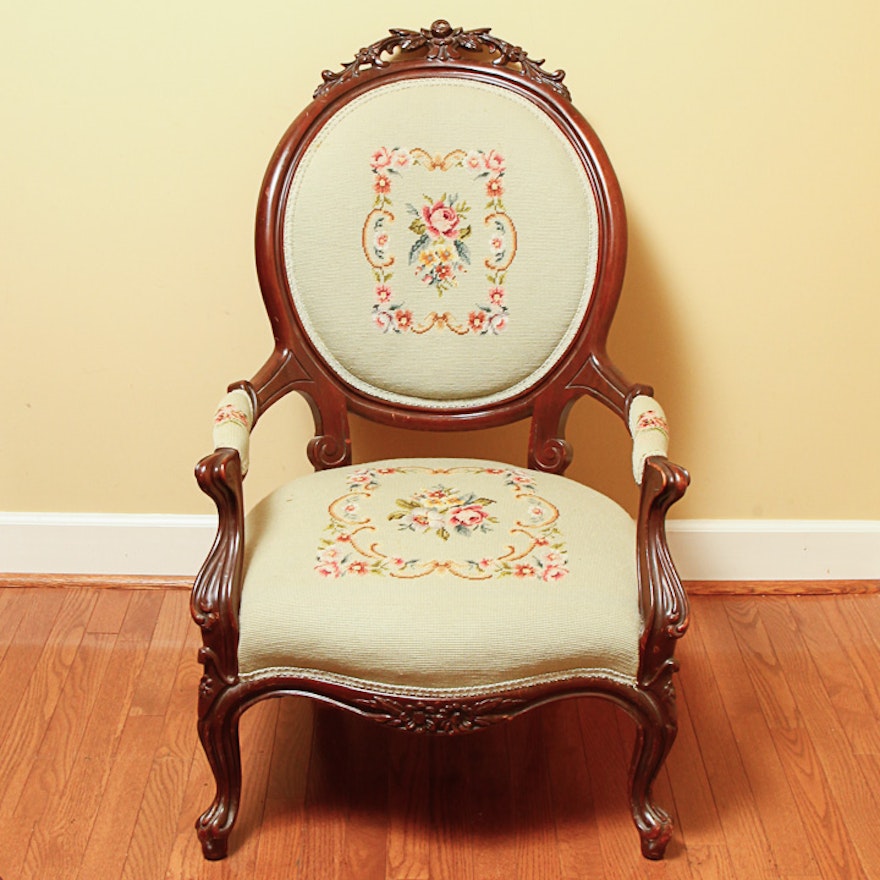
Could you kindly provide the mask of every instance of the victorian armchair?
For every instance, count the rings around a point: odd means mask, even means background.
[[[274,351],[253,379],[231,385],[215,416],[214,451],[197,465],[198,484],[217,502],[217,537],[193,588],[192,613],[203,634],[197,728],[216,781],[216,797],[196,824],[206,858],[223,859],[241,795],[238,719],[253,703],[282,694],[314,697],[396,728],[424,734],[457,734],[477,730],[552,700],[588,695],[611,700],[632,716],[638,730],[630,775],[630,806],[645,857],[662,858],[671,833],[670,817],[652,800],[652,784],[676,736],[673,648],[687,626],[687,601],[667,548],[664,523],[667,510],[685,491],[689,476],[666,458],[668,429],[651,387],[627,382],[606,354],[606,338],[622,284],[626,246],[625,213],[618,183],[598,138],[570,101],[561,71],[552,72],[485,29],[462,32],[441,20],[419,32],[397,30],[364,50],[340,72],[325,71],[313,100],[287,130],[268,167],[258,208],[256,246],[259,280],[274,335]],[[528,468],[482,459],[390,459],[352,465],[348,412],[376,422],[435,432],[483,428],[529,417]],[[608,498],[563,476],[573,454],[563,432],[570,406],[584,394],[601,401],[624,421],[633,440],[633,476],[641,491],[637,520]],[[267,408],[293,390],[305,395],[316,425],[307,450],[315,471],[273,491],[245,516],[242,482],[248,468],[249,435]]]

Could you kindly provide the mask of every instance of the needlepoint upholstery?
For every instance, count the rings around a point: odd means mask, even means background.
[[[638,660],[639,619],[635,562],[635,526],[626,512],[601,494],[564,478],[489,461],[450,459],[397,459],[321,472],[292,481],[263,500],[247,517],[239,661],[243,676],[278,667],[315,669],[374,682],[421,687],[449,688],[497,683],[579,669],[634,681]]]
[[[339,376],[359,390],[388,401],[451,408],[489,403],[508,397],[539,382],[572,341],[588,304],[596,274],[598,239],[597,205],[581,159],[551,118],[525,98],[499,86],[446,78],[424,78],[378,87],[352,101],[321,128],[299,163],[288,195],[284,228],[284,253],[289,285],[300,318],[313,344]]]

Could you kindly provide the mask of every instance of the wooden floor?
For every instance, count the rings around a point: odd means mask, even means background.
[[[675,813],[677,829],[664,863],[643,861],[624,799],[628,754],[633,735],[630,722],[610,705],[591,699],[556,704],[479,734],[446,740],[407,736],[299,699],[271,700],[252,709],[242,720],[245,796],[226,862],[204,863],[191,825],[212,797],[212,783],[194,731],[197,629],[190,623],[184,591],[0,589],[0,877],[10,880],[91,880],[189,878],[465,880],[587,878],[880,878],[880,596],[695,598],[692,630],[680,645],[680,735],[657,786],[658,799]]]

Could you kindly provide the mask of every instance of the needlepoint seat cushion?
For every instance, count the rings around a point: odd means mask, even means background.
[[[624,510],[600,493],[566,478],[489,461],[453,459],[396,459],[318,472],[288,483],[263,500],[247,517],[245,570],[240,613],[239,665],[243,681],[279,671],[304,669],[363,682],[414,688],[483,688],[577,671],[635,684],[640,624],[638,604],[634,522]]]

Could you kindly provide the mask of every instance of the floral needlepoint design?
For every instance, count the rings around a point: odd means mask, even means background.
[[[214,424],[218,425],[231,422],[237,424],[246,429],[249,429],[249,420],[246,414],[231,404],[226,404],[217,410],[214,417]]]
[[[491,524],[497,523],[499,519],[490,515],[486,509],[487,505],[495,503],[493,499],[478,497],[472,493],[461,493],[438,484],[433,488],[420,491],[408,499],[397,499],[396,503],[400,509],[388,514],[388,519],[398,521],[400,529],[406,529],[420,533],[432,532],[445,541],[449,539],[451,531],[466,536],[479,532],[488,532]]]
[[[568,576],[568,548],[559,526],[560,511],[549,500],[538,495],[533,476],[517,469],[474,467],[435,468],[416,466],[378,469],[364,468],[351,472],[346,479],[347,491],[329,505],[328,535],[319,542],[314,569],[319,576],[333,580],[348,576],[379,575],[402,579],[417,579],[433,573],[447,573],[463,580],[482,581],[505,577],[554,583]],[[405,497],[397,497],[390,512],[383,512],[377,521],[369,513],[370,506],[384,507],[376,496],[388,476],[409,474],[442,479]],[[497,499],[454,488],[445,479],[464,480],[468,475],[496,477],[500,490],[509,493],[516,512],[505,525],[496,510]],[[430,540],[425,543],[426,556],[395,548],[394,534],[409,533],[439,539],[449,546],[449,556],[439,555]],[[505,531],[498,539],[495,552],[470,559],[465,544],[453,545],[458,537],[469,543],[478,535],[489,535],[496,531]],[[392,531],[384,523],[397,525]]]
[[[409,265],[415,264],[415,274],[423,283],[436,288],[439,295],[457,284],[457,276],[465,271],[465,264],[471,263],[470,252],[464,240],[471,234],[471,225],[463,225],[462,220],[470,210],[466,202],[458,200],[457,196],[444,195],[434,203],[430,196],[424,196],[426,204],[421,207],[421,211],[411,204],[406,205],[408,212],[415,217],[408,228],[417,236],[409,251]]]
[[[503,179],[507,169],[505,157],[497,150],[453,150],[446,154],[432,154],[424,149],[380,146],[371,155],[373,205],[362,228],[362,249],[371,268],[375,283],[372,313],[375,326],[383,332],[423,334],[434,329],[451,331],[459,335],[498,335],[507,328],[509,321],[505,292],[506,274],[517,252],[516,230],[502,200],[505,190]],[[398,177],[415,167],[443,173],[457,168],[465,171],[476,186],[476,194],[487,198],[482,224],[488,234],[489,246],[481,261],[488,271],[489,292],[486,302],[476,303],[466,318],[447,312],[430,311],[416,320],[411,309],[395,295],[392,268],[398,260],[393,251],[395,215],[392,191]],[[434,194],[423,194],[422,203],[404,205],[410,220],[407,228],[411,236],[403,247],[406,263],[420,282],[437,293],[438,297],[458,286],[461,278],[473,267],[475,259],[469,239],[475,228],[469,217],[471,206],[458,192],[444,192],[438,197]]]
[[[658,430],[668,438],[669,433],[668,424],[664,417],[654,410],[647,410],[639,416],[635,429],[636,433],[645,430]]]

